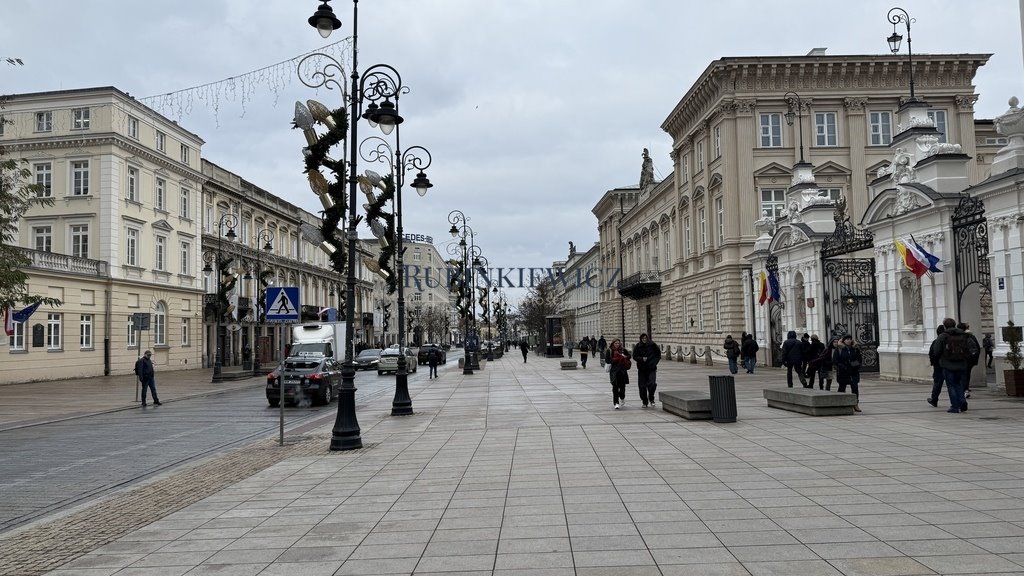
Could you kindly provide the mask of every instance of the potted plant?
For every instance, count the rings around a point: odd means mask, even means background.
[[[1006,360],[1011,368],[1003,372],[1006,391],[1008,396],[1024,396],[1024,360],[1021,349],[1022,335],[1022,327],[1016,326],[1012,321],[1008,321],[1008,326],[1002,328],[1002,338],[1008,345],[1009,349],[1006,355]]]

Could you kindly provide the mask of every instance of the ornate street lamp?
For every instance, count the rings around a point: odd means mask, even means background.
[[[237,236],[234,229],[238,224],[238,219],[234,214],[226,213],[221,215],[217,227],[217,247],[215,253],[205,249],[203,256],[205,264],[203,270],[206,274],[213,272],[215,263],[218,275],[216,302],[216,328],[214,341],[215,349],[215,358],[212,379],[213,384],[222,382],[222,348],[223,344],[221,332],[222,314],[223,309],[221,303],[222,294],[224,290],[224,276],[228,275],[230,260],[225,261],[223,255],[222,236],[233,242]],[[223,232],[225,226],[229,229],[225,235]]]
[[[463,375],[471,375],[475,369],[479,369],[478,358],[478,351],[473,349],[473,343],[479,340],[476,328],[476,310],[474,272],[469,260],[480,256],[479,248],[475,244],[475,234],[473,230],[468,224],[468,219],[462,211],[454,210],[448,214],[448,221],[453,225],[449,231],[452,236],[461,238],[458,245],[462,252],[461,269],[462,288],[468,304],[468,314],[463,314],[465,327],[463,338],[464,348],[464,356]]]
[[[256,284],[255,296],[257,301],[254,305],[258,312],[256,317],[257,329],[262,332],[266,312],[264,308],[265,292],[265,284],[261,264],[261,257],[264,251],[269,255],[273,249],[274,232],[269,229],[260,229],[255,238],[257,246],[256,275]],[[261,371],[260,361],[259,334],[254,338],[253,355],[253,376],[259,376]],[[261,251],[259,245],[262,241],[263,245]]]
[[[887,39],[890,49],[893,54],[898,54],[903,36],[897,32],[897,24],[904,23],[906,27],[906,36],[908,52],[909,77],[910,93],[910,102],[915,101],[914,74],[911,40],[911,23],[916,22],[916,19],[910,17],[908,13],[903,9],[899,7],[895,7],[890,9],[887,15],[887,19],[893,26],[893,32]]]
[[[806,164],[804,157],[803,130],[802,129],[802,114],[804,102],[799,95],[791,91],[784,94],[784,99],[787,103],[788,109],[784,116],[788,125],[793,126],[794,115],[798,120],[799,148],[800,157],[799,164]],[[796,113],[792,112],[794,107],[796,108]]]

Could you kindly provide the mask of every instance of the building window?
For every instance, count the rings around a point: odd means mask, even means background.
[[[182,163],[187,164],[189,163],[190,155],[190,151],[188,146],[184,144],[180,144],[180,159]]]
[[[416,263],[417,262],[421,261],[421,254],[419,251],[415,251],[413,255],[413,259]]]
[[[155,178],[155,207],[159,210],[165,210],[166,200],[166,181],[161,178]]]
[[[820,112],[815,114],[816,146],[823,147],[838,146],[837,133],[837,114],[834,112]]]
[[[720,295],[720,291],[715,291],[713,295],[714,297],[714,309],[715,331],[722,331],[722,313],[721,315],[722,308]]]
[[[782,134],[781,125],[782,115],[778,113],[764,113],[759,115],[760,121],[760,137],[761,147],[782,147]]]
[[[158,151],[162,152],[166,152],[166,134],[160,131],[156,131],[155,136],[155,146]]]
[[[93,349],[93,315],[80,315],[80,349]]]
[[[671,238],[667,229],[663,229],[664,245],[665,263],[666,267],[671,267],[672,265],[670,246],[671,246],[670,242]]]
[[[153,341],[156,346],[166,346],[166,306],[163,301],[156,303],[153,320]]]
[[[891,113],[887,111],[874,111],[869,113],[870,141],[870,145],[887,145],[891,143]]]
[[[131,228],[127,228],[126,235],[126,245],[125,249],[126,257],[126,264],[130,266],[138,266],[138,251],[139,247],[138,242],[139,229]]]
[[[52,131],[52,111],[45,111],[35,113],[35,130],[38,132],[48,132]]]
[[[698,222],[700,238],[700,247],[702,252],[706,251],[708,247],[708,243],[706,221],[706,211],[704,207],[698,208]]]
[[[48,225],[44,226],[34,226],[32,229],[34,247],[36,251],[43,252],[52,252],[52,227]]]
[[[698,293],[696,297],[697,313],[697,325],[698,331],[702,332],[705,330],[704,317],[704,312],[703,299],[702,294]]]
[[[13,322],[13,332],[10,338],[10,351],[23,351],[26,349],[25,344],[25,324],[21,322]]]
[[[72,172],[72,196],[82,196],[89,195],[89,160],[80,160],[71,162]]]
[[[684,235],[684,258],[688,258],[691,254],[691,233],[692,235],[690,217],[686,216],[683,221]]]
[[[76,108],[72,110],[73,125],[73,129],[80,130],[90,129],[90,108]]]
[[[130,201],[137,202],[139,201],[138,194],[138,185],[139,173],[137,168],[129,167],[127,171],[127,199]]]
[[[35,184],[40,187],[36,193],[36,197],[47,198],[52,197],[52,163],[48,162],[44,162],[33,165],[34,172]]]
[[[137,346],[137,337],[138,333],[135,329],[134,320],[134,315],[128,315],[127,332],[127,345],[129,348],[133,348]]]
[[[47,317],[47,350],[60,350],[62,333],[61,326],[61,313],[49,313]]]
[[[7,120],[6,122],[4,115],[0,115],[0,137],[4,136],[5,125],[7,124]]]
[[[719,197],[715,201],[717,232],[717,239],[718,247],[722,247],[724,244],[724,203],[723,198]]]
[[[943,143],[948,142],[947,135],[947,115],[945,110],[930,110],[928,113],[928,118],[932,120],[935,125],[935,127],[940,133],[938,142]]]
[[[683,182],[689,182],[689,176],[690,172],[689,167],[689,159],[688,155],[683,155],[682,162],[682,166]]]
[[[138,140],[139,123],[138,119],[129,115],[127,123],[127,133],[129,137]]]
[[[659,260],[658,245],[657,238],[653,238],[651,244],[651,270],[657,271],[660,270],[659,265]]]
[[[717,158],[721,157],[721,126],[716,126],[713,130],[713,148],[714,158],[718,159]]]
[[[699,140],[696,144],[696,164],[695,169],[697,173],[703,170],[704,166],[704,151],[703,140]]]
[[[213,208],[211,205],[207,205],[206,208],[205,227],[207,233],[212,233],[213,227]]]
[[[182,318],[181,327],[181,347],[189,346],[190,323],[188,318]]]
[[[180,245],[181,253],[180,268],[181,274],[186,276],[190,274],[190,269],[191,247],[189,242],[181,242]]]
[[[838,201],[842,196],[842,188],[820,188],[821,191],[826,193],[828,198],[834,201]]]
[[[180,195],[181,200],[180,203],[180,217],[183,219],[190,219],[190,191],[182,187]]]
[[[70,226],[71,245],[71,252],[74,257],[85,258],[89,258],[89,227],[86,223],[79,225],[74,225]]]
[[[785,212],[785,189],[761,189],[761,211],[774,219],[780,218]]]
[[[162,236],[155,236],[155,262],[154,269],[162,271],[166,270],[166,237]]]

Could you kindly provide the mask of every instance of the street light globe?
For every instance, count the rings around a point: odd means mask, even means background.
[[[328,38],[334,30],[341,27],[341,23],[335,16],[333,11],[328,4],[328,0],[324,0],[313,15],[308,19],[308,23],[317,29],[322,38]]]

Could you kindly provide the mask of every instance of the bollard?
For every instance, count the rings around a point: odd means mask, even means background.
[[[732,375],[727,375],[723,376],[709,376],[709,386],[710,390],[712,418],[717,423],[732,423],[736,421],[737,415],[737,411],[734,379]]]
[[[672,349],[671,345],[667,345],[665,353],[664,355],[666,361],[672,361]]]
[[[708,366],[714,366],[712,355],[712,351],[710,346],[706,346],[704,351],[705,359],[705,364]]]
[[[697,364],[697,355],[695,346],[691,346],[689,355],[690,357],[690,363],[693,364]]]

